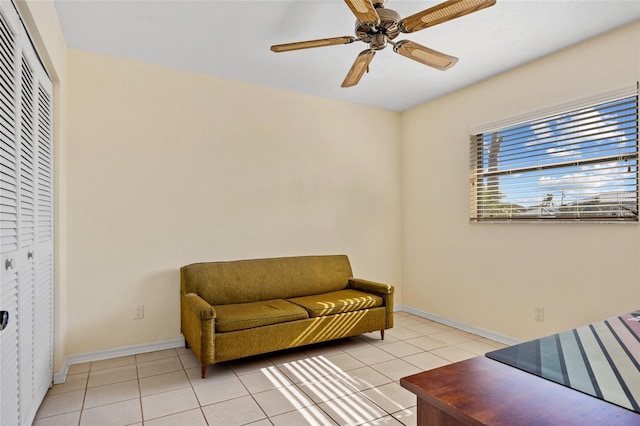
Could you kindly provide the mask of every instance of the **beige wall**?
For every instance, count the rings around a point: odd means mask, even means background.
[[[68,355],[178,338],[178,266],[200,260],[342,252],[350,255],[356,276],[397,284],[399,304],[518,339],[532,338],[635,308],[640,304],[640,232],[637,225],[468,225],[468,128],[639,80],[640,24],[622,29],[403,113],[398,114],[66,49],[52,1],[18,1],[18,7],[55,83],[56,227],[55,371]],[[132,320],[132,304],[145,303],[145,320]],[[532,321],[533,305],[545,306],[545,323]]]
[[[468,128],[636,82],[640,79],[640,24],[635,24],[589,41],[408,111],[402,115],[403,145],[403,292],[405,304],[421,311],[517,339],[530,339],[638,308],[640,304],[640,229],[638,225],[570,224],[470,224],[468,220],[469,203],[468,186]],[[545,322],[533,321],[533,306],[545,307]]]
[[[69,94],[68,205],[68,321],[66,354],[73,354],[179,338],[179,267],[190,262],[293,255],[348,253],[356,276],[396,284],[401,279],[400,184],[399,156],[400,114],[348,104],[79,51],[69,50]],[[134,303],[145,304],[145,319],[133,320]]]

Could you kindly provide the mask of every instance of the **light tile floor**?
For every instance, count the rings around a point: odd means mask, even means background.
[[[276,425],[416,425],[416,397],[398,384],[402,377],[480,355],[506,345],[404,312],[396,312],[394,328],[387,330],[383,341],[378,332],[307,347],[209,366],[206,379],[201,379],[198,361],[189,349],[178,348],[76,365],[71,367],[65,383],[52,386],[36,415],[35,426],[56,425],[186,425]]]

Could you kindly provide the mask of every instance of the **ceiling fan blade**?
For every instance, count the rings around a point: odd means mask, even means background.
[[[407,40],[402,40],[395,44],[393,50],[397,53],[428,66],[441,70],[446,70],[454,66],[457,62],[458,58],[451,56],[445,54],[426,47],[414,42]]]
[[[313,40],[298,42],[276,45],[271,46],[271,51],[276,52],[283,52],[302,49],[329,46],[335,45],[348,44],[358,40],[354,37],[350,36],[343,36],[341,37],[337,37]]]
[[[491,6],[495,4],[497,0],[449,0],[440,4],[402,19],[398,23],[401,32],[405,33],[409,33],[421,30],[465,15]]]
[[[367,24],[376,25],[380,23],[380,18],[373,5],[371,0],[345,0],[345,1],[353,13],[360,22]]]
[[[360,80],[367,69],[372,60],[375,55],[375,51],[371,49],[368,49],[361,52],[356,59],[353,64],[343,82],[341,85],[343,88],[355,86]]]

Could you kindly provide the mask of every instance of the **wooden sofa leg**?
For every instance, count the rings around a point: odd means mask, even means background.
[[[380,330],[381,336],[381,340],[384,340],[384,336],[385,330],[383,329]]]
[[[201,375],[202,379],[204,379],[206,375],[207,367],[207,365],[202,365],[201,368]]]

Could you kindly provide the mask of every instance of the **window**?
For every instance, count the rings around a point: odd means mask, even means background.
[[[472,132],[470,147],[470,218],[472,222],[557,221],[638,222],[638,89],[635,85],[610,93],[496,124]]]

